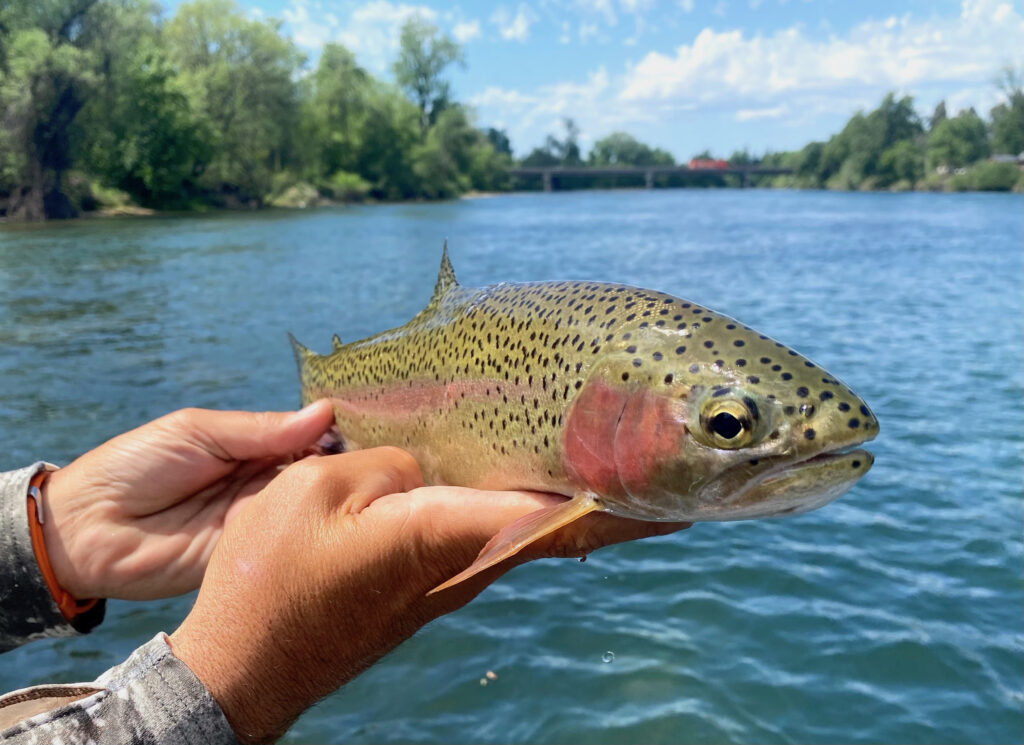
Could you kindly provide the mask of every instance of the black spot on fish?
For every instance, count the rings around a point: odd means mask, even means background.
[[[692,365],[688,368],[690,373],[696,374],[700,371],[699,365],[695,364],[690,364]]]
[[[761,357],[759,361],[763,364],[769,364],[771,361],[771,359],[767,357]]]
[[[710,340],[704,342],[704,347],[709,349],[713,347],[714,343]]]
[[[740,367],[746,366],[747,363],[745,359],[740,358],[735,361],[735,364]]]
[[[623,372],[620,378],[624,381],[628,381],[629,377],[629,373],[627,372]]]
[[[671,374],[667,374],[664,379],[664,383],[667,384],[671,384],[673,381],[673,375]]]
[[[809,394],[809,390],[805,387],[802,386],[797,388],[796,392],[799,397],[807,397]]]
[[[733,342],[734,346],[739,347],[743,347],[746,343],[742,340],[737,339]]]
[[[725,395],[730,392],[730,388],[721,388],[712,393],[713,397],[720,397]]]
[[[859,418],[854,417],[849,419],[848,423],[848,427],[852,429],[856,429],[860,424]]]
[[[866,406],[862,404],[860,407],[860,411],[862,415],[866,417],[870,417],[872,415],[871,414],[869,410]]]
[[[860,467],[861,463],[859,460],[853,460],[851,466],[856,469]]]
[[[733,330],[737,327],[735,326],[737,325],[729,323],[731,324],[727,324],[726,329],[731,330]]]
[[[838,405],[838,409],[843,412],[849,411],[850,407],[850,405],[846,402],[840,402]]]
[[[662,353],[660,352],[655,352],[652,354],[652,358],[656,361],[661,361],[663,357]]]
[[[758,376],[747,376],[747,381],[752,384],[757,384],[761,381],[760,380]]]
[[[686,352],[686,347],[684,346],[680,346],[675,349],[676,356],[677,355],[681,355]]]
[[[813,440],[816,434],[814,429],[809,428],[804,431],[804,435],[805,439],[809,440]]]
[[[819,394],[819,398],[822,402],[833,398],[833,394],[829,391],[825,391]]]
[[[788,381],[788,380],[792,379],[792,374],[787,372],[783,372],[785,373],[782,373],[781,378]]]

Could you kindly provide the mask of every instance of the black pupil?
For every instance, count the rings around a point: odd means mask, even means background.
[[[713,430],[716,434],[725,439],[732,439],[738,435],[742,430],[742,423],[734,415],[724,412],[722,412],[713,417],[711,424]]]

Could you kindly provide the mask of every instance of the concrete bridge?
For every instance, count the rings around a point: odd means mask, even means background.
[[[552,192],[561,178],[605,176],[643,176],[646,189],[653,189],[655,176],[662,175],[733,174],[740,175],[742,188],[749,187],[751,175],[785,175],[794,173],[793,168],[771,167],[756,165],[731,165],[727,167],[692,167],[684,166],[589,166],[567,167],[560,166],[540,167],[515,167],[508,170],[511,176],[541,176],[545,192]]]

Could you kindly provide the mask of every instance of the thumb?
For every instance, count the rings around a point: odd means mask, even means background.
[[[189,410],[184,426],[188,429],[188,435],[211,454],[224,460],[246,460],[287,455],[303,450],[313,444],[333,424],[333,408],[328,400],[322,399],[294,412],[266,412]]]

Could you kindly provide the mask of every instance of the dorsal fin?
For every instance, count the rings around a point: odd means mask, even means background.
[[[332,350],[336,351],[342,348],[343,344],[341,340],[337,334],[333,334],[332,337]]]
[[[288,336],[291,343],[296,363],[301,377],[306,363],[311,357],[315,356],[313,352],[302,344],[288,331]]]
[[[445,241],[443,249],[441,264],[433,293],[427,307],[430,308],[440,303],[444,296],[453,288],[458,286],[458,282],[447,252],[447,241]]]

